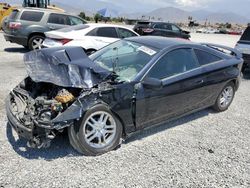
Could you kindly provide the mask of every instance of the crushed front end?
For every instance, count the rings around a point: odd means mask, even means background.
[[[28,141],[29,146],[38,148],[45,147],[49,146],[51,140],[54,138],[58,131],[61,132],[65,127],[69,126],[74,122],[74,118],[80,117],[80,110],[81,106],[73,105],[76,101],[78,96],[80,95],[81,89],[73,88],[65,88],[48,83],[37,83],[33,82],[30,78],[26,78],[23,82],[13,89],[9,95],[6,100],[6,107],[7,115],[10,125],[15,129],[19,136],[26,138],[29,142]],[[76,108],[76,113],[71,117],[63,115],[66,110]],[[58,122],[57,118],[61,116],[63,116]]]
[[[6,105],[7,115],[9,122],[19,135],[29,140],[28,145],[32,147],[36,147],[40,148],[49,146],[50,142],[55,136],[56,133],[61,131],[66,127],[71,125],[81,117],[85,108],[79,98],[82,98],[99,85],[109,78],[110,72],[102,68],[90,60],[81,47],[63,47],[61,48],[45,49],[33,51],[24,55],[24,62],[28,75],[28,77],[16,87],[12,90],[7,98]]]

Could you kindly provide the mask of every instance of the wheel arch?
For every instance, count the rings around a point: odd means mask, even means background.
[[[238,79],[233,79],[228,82],[227,83],[227,84],[232,83],[234,84],[236,92],[239,88],[240,82]]]
[[[120,122],[122,126],[122,137],[125,138],[127,134],[124,121],[122,119],[117,113],[108,106],[108,107],[110,110],[116,117]]]
[[[40,35],[41,36],[46,37],[44,33],[40,32],[33,32],[29,34],[28,39],[28,40],[32,37],[36,35]]]

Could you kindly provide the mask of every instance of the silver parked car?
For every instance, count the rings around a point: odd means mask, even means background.
[[[44,32],[63,28],[69,26],[81,24],[85,24],[87,22],[76,16],[57,11],[48,9],[34,8],[22,8],[20,9],[15,9],[9,17],[9,18],[5,20],[2,26],[4,32],[5,32],[4,36],[6,40],[15,43],[22,45],[26,48],[32,50],[36,49],[40,49],[45,38]]]

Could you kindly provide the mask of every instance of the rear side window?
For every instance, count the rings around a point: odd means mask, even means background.
[[[44,14],[43,12],[28,11],[24,11],[21,16],[20,20],[30,21],[37,22],[41,21],[42,18]]]
[[[118,34],[120,39],[121,38],[127,38],[137,36],[136,34],[126,29],[122,28],[117,28]]]
[[[13,10],[9,17],[9,19],[14,19],[18,16],[16,15],[20,12],[17,10]]]
[[[48,20],[48,23],[55,24],[66,25],[70,25],[70,23],[68,17],[66,15],[51,13]]]
[[[250,41],[250,27],[247,27],[242,36],[240,40],[246,41]]]
[[[158,29],[163,29],[163,24],[156,24],[152,27]]]
[[[211,54],[204,51],[195,49],[196,50],[194,50],[198,60],[201,66],[202,65],[206,65],[214,62],[219,61],[222,59],[216,56]]]
[[[70,25],[74,25],[85,24],[86,22],[78,18],[73,16],[69,16]]]
[[[183,73],[196,68],[200,66],[194,57],[191,49],[178,49],[170,52],[163,56],[154,66],[150,71],[148,75],[148,77],[156,78],[161,79],[167,78],[175,75]]]
[[[158,23],[160,24],[156,24],[155,23],[154,28],[159,29],[170,30],[171,32],[172,28],[171,25],[162,23]]]
[[[86,35],[91,36],[96,36],[103,37],[114,38],[118,38],[118,36],[115,28],[113,27],[104,27],[100,28],[97,28],[91,31]]]

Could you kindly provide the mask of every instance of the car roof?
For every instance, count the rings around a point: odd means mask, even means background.
[[[144,21],[137,21],[138,24],[143,23],[154,23],[159,24],[160,23],[173,24],[173,23],[161,21],[148,21],[142,20]]]
[[[118,25],[117,23],[117,25],[113,24],[109,24],[97,23],[87,23],[86,25],[90,26],[91,27],[118,27],[127,29],[132,30],[130,28],[122,25]]]
[[[193,44],[191,45],[197,44],[185,39],[177,38],[171,38],[156,36],[141,36],[139,37],[133,37],[126,39],[126,40],[130,41],[135,42],[146,45],[146,46],[150,46],[157,49],[161,49],[168,48],[172,46],[184,44]]]
[[[55,13],[65,15],[75,16],[78,17],[77,15],[71,14],[66,12],[62,12],[57,10],[42,8],[30,7],[25,7],[18,9],[21,11],[38,11],[50,13]]]

